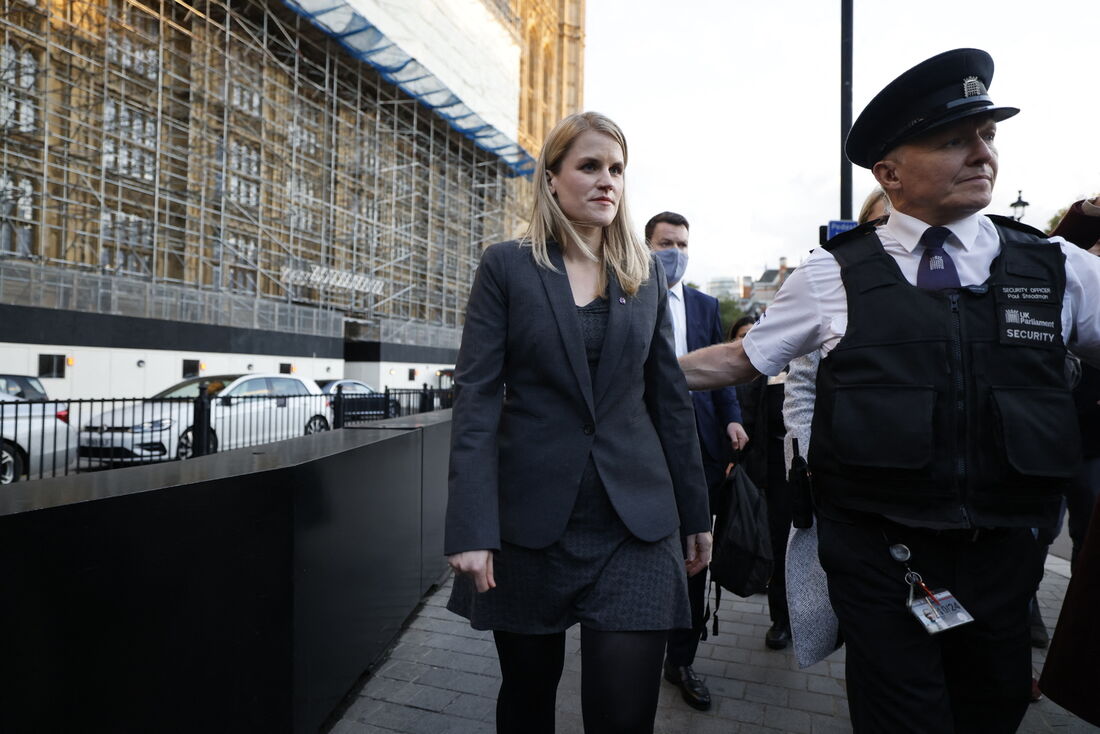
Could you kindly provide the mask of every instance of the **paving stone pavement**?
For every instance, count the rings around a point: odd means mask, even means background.
[[[701,643],[694,667],[711,689],[713,704],[708,712],[697,712],[682,701],[677,688],[663,681],[655,729],[658,734],[839,734],[851,732],[845,690],[843,649],[812,667],[800,671],[790,651],[771,651],[764,647],[763,637],[770,624],[764,595],[744,599],[723,595],[719,634]],[[379,664],[332,728],[329,734],[493,734],[495,698],[500,678],[491,634],[472,630],[465,621],[444,608],[450,589],[450,579],[425,600],[383,662]],[[560,734],[583,733],[580,711],[580,679],[579,630],[575,627],[567,636],[566,664],[558,695],[556,731]],[[1073,734],[1100,731],[1045,699],[1030,706],[1019,732]],[[1068,562],[1050,555],[1038,597],[1045,622],[1053,632],[1069,578]],[[1033,650],[1033,667],[1039,672],[1046,656],[1044,650]]]

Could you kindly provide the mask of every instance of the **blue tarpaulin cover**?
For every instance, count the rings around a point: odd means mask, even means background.
[[[399,47],[344,0],[283,0],[285,4],[305,17],[340,43],[354,56],[378,70],[383,78],[426,106],[481,148],[499,157],[509,168],[513,175],[528,175],[534,170],[535,162],[531,155],[505,133],[489,124],[448,88],[422,64]]]

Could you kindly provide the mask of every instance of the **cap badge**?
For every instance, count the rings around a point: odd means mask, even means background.
[[[986,87],[977,76],[971,76],[963,79],[963,93],[965,98],[976,96],[983,96],[989,94]]]

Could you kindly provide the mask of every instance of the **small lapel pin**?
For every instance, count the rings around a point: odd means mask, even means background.
[[[625,297],[620,296],[618,299],[618,301],[619,303],[624,305],[626,304],[626,300]]]

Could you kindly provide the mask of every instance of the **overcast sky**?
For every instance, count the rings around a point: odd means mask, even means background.
[[[711,277],[759,275],[765,265],[775,268],[782,255],[794,266],[817,244],[817,226],[839,216],[840,1],[676,0],[587,0],[585,79],[585,108],[605,112],[623,127],[629,146],[627,193],[637,229],[654,213],[668,209],[682,213],[691,221],[690,262],[686,278],[702,285]],[[853,118],[887,82],[920,61],[942,51],[967,46],[988,50],[997,65],[989,94],[997,104],[1019,106],[1023,112],[999,125],[1000,172],[989,213],[1008,214],[1019,189],[1030,205],[1023,221],[1043,229],[1056,210],[1081,197],[1100,193],[1100,43],[1100,4],[1076,0],[978,2],[974,0],[924,0],[920,3],[856,0],[854,10]],[[869,171],[853,166],[853,214],[875,183]]]

